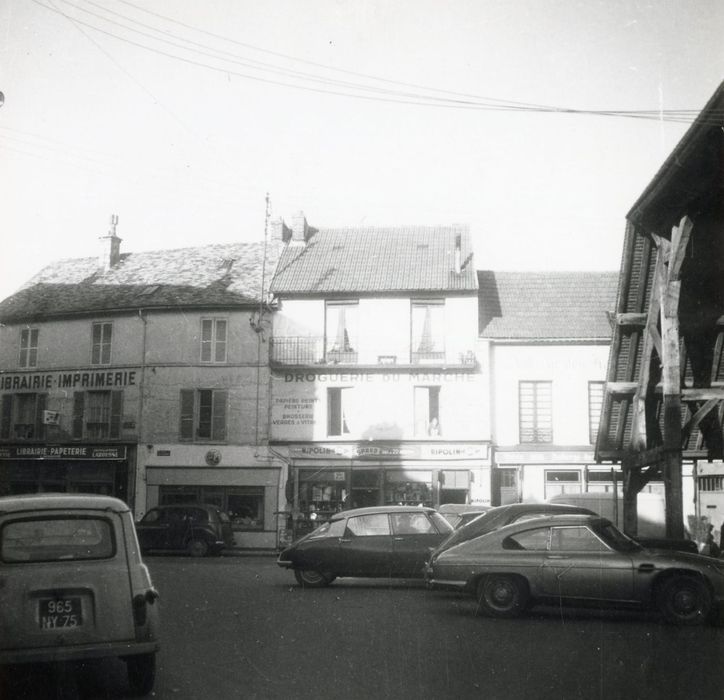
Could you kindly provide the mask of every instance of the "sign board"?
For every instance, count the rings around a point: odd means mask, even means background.
[[[39,445],[16,446],[0,446],[0,460],[58,460],[71,461],[94,460],[121,460],[126,459],[126,446],[76,445],[57,445],[53,446]]]

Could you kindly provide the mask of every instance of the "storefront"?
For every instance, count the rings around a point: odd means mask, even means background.
[[[135,445],[89,445],[67,444],[63,445],[9,445],[0,447],[0,495],[52,492],[61,493],[92,493],[114,496],[129,503],[129,477],[135,457]]]
[[[478,442],[450,443],[411,443],[393,444],[372,441],[363,443],[324,443],[288,445],[288,453],[290,462],[286,496],[290,509],[286,537],[295,538],[326,520],[334,513],[351,508],[384,505],[416,505],[436,507],[443,503],[490,503],[490,469],[488,444]]]

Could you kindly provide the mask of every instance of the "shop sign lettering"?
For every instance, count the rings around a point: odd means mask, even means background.
[[[5,374],[0,376],[0,390],[5,391],[40,390],[90,388],[106,388],[134,386],[137,380],[137,370],[123,370],[121,371],[83,371],[48,373],[43,374],[39,373]]]

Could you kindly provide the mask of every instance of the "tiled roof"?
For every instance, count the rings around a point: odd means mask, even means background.
[[[613,272],[511,272],[479,271],[479,297],[480,335],[485,338],[542,340],[573,339],[610,339],[612,332],[607,313],[615,310],[618,274]]]
[[[278,269],[271,287],[272,292],[279,295],[308,294],[422,291],[476,291],[477,280],[472,257],[472,248],[467,227],[461,226],[430,227],[322,229],[314,232],[306,244],[291,242],[282,254]],[[457,235],[461,237],[461,273],[455,273],[455,248]]]
[[[43,269],[17,292],[0,303],[0,322],[11,322],[86,313],[110,312],[131,309],[173,306],[206,308],[234,305],[260,304],[261,292],[264,242],[207,245],[200,247],[122,254],[119,263],[107,272],[99,271],[97,257],[57,261]],[[268,246],[265,273],[267,291],[281,247],[281,243],[273,242]]]

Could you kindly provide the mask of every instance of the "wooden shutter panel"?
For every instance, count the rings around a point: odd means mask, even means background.
[[[185,440],[193,440],[194,422],[194,402],[195,390],[182,389],[180,392],[180,439]]]
[[[226,440],[226,414],[228,391],[217,390],[213,392],[213,412],[212,439],[221,441]]]
[[[45,433],[44,412],[46,408],[47,398],[46,394],[37,394],[36,399],[35,433],[36,438],[41,439],[45,439]]]
[[[5,439],[9,439],[12,419],[12,404],[13,394],[7,394],[2,396],[2,412],[0,422],[0,438]]]
[[[85,392],[74,392],[73,416],[72,429],[72,437],[78,439],[82,439],[83,435],[84,411]]]
[[[123,401],[123,391],[121,390],[111,391],[111,410],[109,432],[109,438],[120,438],[121,434],[122,407]]]

